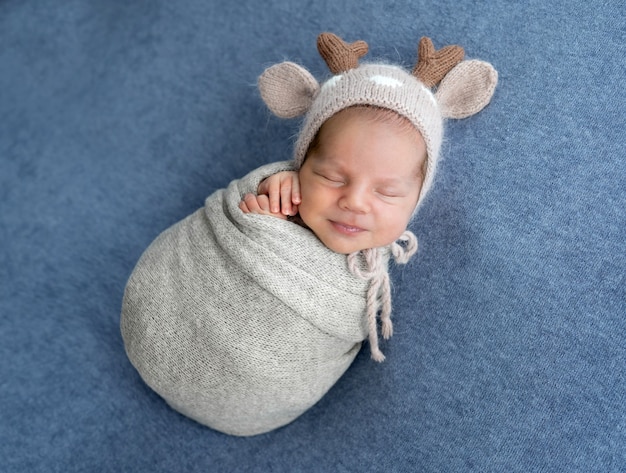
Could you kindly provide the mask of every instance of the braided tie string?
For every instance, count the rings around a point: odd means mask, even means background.
[[[366,300],[366,311],[371,357],[376,361],[381,362],[385,360],[385,356],[381,351],[378,343],[377,316],[380,310],[381,332],[384,339],[389,339],[393,334],[393,327],[391,319],[391,288],[387,265],[384,257],[385,251],[381,248],[372,248],[350,254],[347,259],[350,271],[357,277],[369,281],[369,285]],[[406,264],[417,251],[417,239],[411,231],[405,231],[398,240],[389,246],[394,259],[397,264]],[[359,254],[365,261],[366,269],[362,270],[359,264]]]

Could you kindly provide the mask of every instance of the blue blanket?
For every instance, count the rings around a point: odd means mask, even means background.
[[[201,472],[385,471],[456,472],[623,471],[626,467],[626,292],[626,194],[624,183],[626,171],[626,7],[619,1],[460,2],[451,0],[260,2],[76,0],[6,0],[0,3],[0,472],[99,471]],[[372,363],[367,348],[320,402],[288,426],[254,438],[236,438],[217,433],[175,412],[142,382],[125,355],[118,324],[124,285],[143,250],[162,231],[201,206],[206,196],[267,162],[289,159],[298,122],[272,118],[256,91],[256,79],[267,66],[287,59],[299,62],[319,78],[328,73],[314,46],[318,32],[331,30],[349,41],[367,40],[370,58],[412,65],[420,36],[430,36],[436,45],[462,44],[468,56],[488,60],[499,71],[499,83],[491,104],[477,116],[448,123],[435,185],[410,228],[420,239],[420,252],[407,266],[392,270],[395,337],[381,346],[387,362]]]

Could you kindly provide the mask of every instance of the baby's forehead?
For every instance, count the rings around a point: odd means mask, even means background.
[[[326,119],[322,126],[343,120],[362,120],[371,123],[397,126],[400,129],[415,131],[421,134],[417,128],[412,123],[409,118],[392,109],[371,105],[363,104],[361,105],[354,105],[341,110]]]
[[[418,151],[418,160],[420,164],[427,159],[426,144],[422,134],[409,119],[395,111],[379,107],[369,106],[352,106],[335,114],[322,123],[311,144],[309,151],[313,151],[324,148],[326,152],[337,139],[343,135],[343,130],[350,128],[357,128],[361,127],[369,133],[367,137],[374,139],[379,136],[382,141],[394,136],[399,141],[407,142]]]
[[[325,135],[339,127],[343,126],[347,123],[357,124],[362,123],[368,126],[387,128],[391,128],[394,132],[411,137],[419,147],[425,146],[424,138],[420,130],[406,117],[394,110],[389,109],[377,106],[365,105],[356,105],[341,110],[328,118],[321,125],[317,133],[316,139],[321,142],[324,141]]]

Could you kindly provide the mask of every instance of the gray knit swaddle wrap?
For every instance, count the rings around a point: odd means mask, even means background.
[[[276,218],[242,213],[237,206],[245,192],[255,192],[261,179],[291,166],[285,161],[262,167],[207,198],[205,206],[159,235],[142,256],[128,281],[123,302],[121,328],[128,356],[146,383],[177,410],[201,423],[230,434],[251,435],[265,432],[289,423],[318,401],[351,364],[368,332],[365,314],[368,281],[354,276],[348,268],[346,257],[328,250],[307,228]]]

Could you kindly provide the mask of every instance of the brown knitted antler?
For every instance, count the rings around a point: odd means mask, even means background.
[[[357,41],[353,43],[347,43],[333,33],[322,33],[318,36],[317,43],[318,51],[327,64],[330,70],[334,74],[338,74],[358,67],[358,60],[368,52],[368,46],[366,42],[362,41]]]
[[[460,46],[452,45],[444,47],[436,51],[432,42],[429,37],[422,37],[419,43],[418,52],[418,61],[413,70],[413,75],[428,87],[432,87],[439,83],[448,72],[464,59],[464,49]]]

